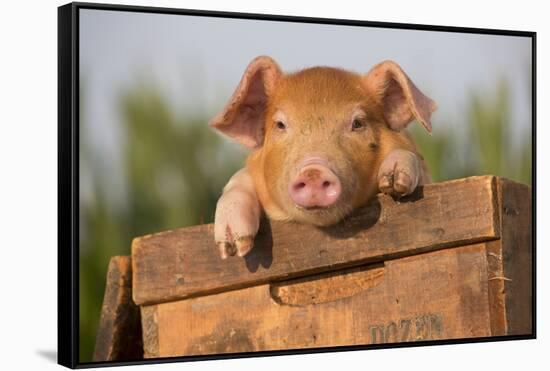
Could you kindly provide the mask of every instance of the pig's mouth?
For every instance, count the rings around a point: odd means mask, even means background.
[[[295,206],[299,209],[301,209],[307,211],[318,211],[325,210],[329,208],[328,206],[314,206],[304,207],[297,205]]]
[[[302,212],[311,213],[328,213],[333,212],[333,210],[337,209],[337,205],[336,204],[326,205],[328,206],[317,205],[305,206],[294,203],[294,208]]]
[[[337,223],[343,219],[350,211],[350,210],[339,203],[328,206],[310,206],[306,207],[294,204],[294,209],[298,212],[295,218],[300,221],[319,226],[329,226]]]

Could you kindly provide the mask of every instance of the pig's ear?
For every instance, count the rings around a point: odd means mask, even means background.
[[[261,56],[254,59],[248,66],[242,77],[238,86],[221,113],[211,120],[210,125],[240,143],[248,147],[253,148],[261,146],[263,141],[263,133],[264,115],[266,108],[269,95],[271,94],[277,81],[280,77],[282,73],[278,65],[272,58],[265,56]]]
[[[427,131],[431,133],[432,128],[431,123],[431,114],[437,107],[436,103],[421,92],[403,71],[398,64],[392,61],[384,61],[371,69],[365,77],[365,83],[369,91],[382,108],[387,124],[393,129],[399,131],[406,127],[411,121],[415,119],[423,125]]]

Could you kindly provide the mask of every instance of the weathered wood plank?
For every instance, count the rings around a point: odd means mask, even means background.
[[[111,361],[136,360],[143,359],[143,350],[139,308],[134,303],[132,299],[132,281],[131,258],[127,256],[115,256],[110,259],[101,314],[93,357],[93,361]]]
[[[351,266],[411,255],[443,248],[499,238],[499,213],[496,197],[496,178],[492,176],[481,176],[428,185],[420,188],[412,195],[398,202],[385,195],[378,195],[371,203],[336,226],[328,228],[319,228],[298,224],[263,221],[252,252],[244,258],[233,258],[223,261],[219,258],[213,235],[213,225],[204,225],[179,229],[137,238],[132,242],[133,286],[134,301],[141,305],[170,301],[198,295],[215,293],[277,280],[287,279]]]
[[[143,331],[143,348],[144,358],[152,358],[159,357],[159,352],[158,339],[159,331],[157,313],[157,305],[152,305],[150,306],[141,306],[142,325]]]
[[[498,194],[499,204],[501,209],[502,251],[502,279],[494,279],[494,281],[500,281],[503,285],[502,289],[505,297],[506,323],[506,335],[521,335],[532,334],[533,330],[532,306],[533,292],[532,271],[533,267],[532,222],[532,199],[531,188],[526,185],[503,179],[499,183]]]
[[[491,336],[488,302],[488,287],[485,243],[481,243],[391,260],[384,263],[351,268],[325,274],[262,285],[205,296],[150,306],[155,309],[143,314],[147,321],[156,324],[157,330],[148,338],[146,333],[144,343],[153,345],[155,357],[261,351],[266,350],[298,349],[335,346],[372,344]],[[322,300],[311,299],[311,294]]]

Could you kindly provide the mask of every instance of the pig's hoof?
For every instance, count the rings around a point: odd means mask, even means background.
[[[219,249],[220,257],[225,260],[229,256],[233,256],[235,255],[237,251],[234,244],[230,242],[224,241],[222,242],[217,242],[218,247]]]
[[[258,231],[259,227],[259,206],[256,208],[249,204],[244,207],[235,208],[233,201],[243,201],[241,200],[235,200],[234,197],[226,197],[221,199],[216,210],[214,229],[214,237],[219,250],[220,257],[225,260],[230,256],[236,256],[243,257],[252,249],[254,242],[254,238]],[[230,194],[228,196],[235,196]]]
[[[399,172],[397,175],[393,174],[386,174],[381,177],[379,184],[379,188],[383,193],[401,197],[410,193],[414,190],[412,187],[411,177],[407,174],[403,172]]]
[[[218,250],[219,248],[220,257],[225,260],[230,256],[236,256],[243,257],[252,249],[254,242],[254,237],[250,236],[243,236],[232,239],[234,241],[221,241],[217,242]]]
[[[245,236],[235,239],[236,252],[238,256],[242,257],[246,255],[252,248],[254,243],[254,238],[251,236]]]
[[[391,152],[384,160],[379,170],[378,177],[378,186],[381,192],[397,197],[401,197],[412,193],[416,188],[418,184],[420,172],[420,164],[418,158],[414,153],[404,150],[399,149]]]

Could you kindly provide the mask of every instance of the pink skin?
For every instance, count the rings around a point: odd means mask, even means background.
[[[299,170],[297,175],[289,185],[288,190],[290,197],[297,206],[306,208],[321,207],[327,207],[335,203],[338,199],[341,193],[342,188],[340,180],[336,175],[329,167],[327,161],[319,157],[310,157],[305,159],[298,168]]]
[[[301,89],[318,81],[332,81],[333,73],[339,73],[343,82],[352,79],[349,75],[325,67],[292,75],[285,75],[273,58],[261,56],[251,61],[244,73],[235,91],[222,111],[210,122],[211,126],[249,148],[262,151],[266,121],[265,114],[278,93],[285,95],[293,89],[291,82]],[[262,213],[274,220],[292,220],[291,213],[277,207],[264,188],[255,189],[256,180],[261,180],[264,169],[259,165],[253,168],[244,167],[230,179],[218,201],[215,218],[214,235],[222,260],[231,255],[245,256],[253,246]],[[364,76],[356,75],[355,84],[361,85],[370,98],[369,103],[382,114],[389,128],[399,132],[415,119],[431,132],[431,114],[436,108],[436,103],[423,94],[395,62],[385,61],[376,65]],[[335,209],[337,204],[344,203],[345,190],[338,176],[339,172],[323,155],[310,153],[304,161],[291,170],[285,166],[284,177],[289,183],[283,191],[294,205],[305,210],[318,208]],[[403,148],[397,142],[381,146],[392,150],[379,153],[384,156],[378,169],[377,180],[380,191],[399,197],[412,193],[417,185],[431,182],[422,161],[416,154]],[[308,107],[293,106],[298,113],[309,112]],[[317,97],[322,91],[307,89],[311,91],[312,97]],[[272,188],[273,184],[260,184]],[[289,118],[281,117],[283,123]],[[299,75],[305,79],[295,79]]]
[[[216,209],[214,234],[220,253],[221,258],[225,259],[229,256],[233,255],[244,256],[249,252],[253,245],[253,238],[258,232],[261,213],[261,207],[254,186],[252,179],[247,170],[244,168],[235,173],[224,188],[224,192],[218,201]]]
[[[217,204],[215,219],[215,239],[219,248],[221,258],[225,259],[231,255],[245,256],[252,248],[254,237],[258,233],[261,206],[255,190],[253,182],[247,169],[243,168],[232,177],[224,189],[223,194]],[[392,194],[400,196],[412,193],[418,184],[430,183],[429,176],[422,171],[419,158],[413,153],[405,150],[397,149],[388,154],[381,165],[378,174],[379,189],[384,193]],[[327,162],[319,158],[310,158],[309,162],[302,163],[298,169],[294,184],[305,170],[312,169],[334,177],[339,185],[340,182],[334,173],[329,168]],[[337,201],[337,195],[332,203]],[[293,193],[289,190],[291,198]],[[329,195],[326,200],[331,200]]]

